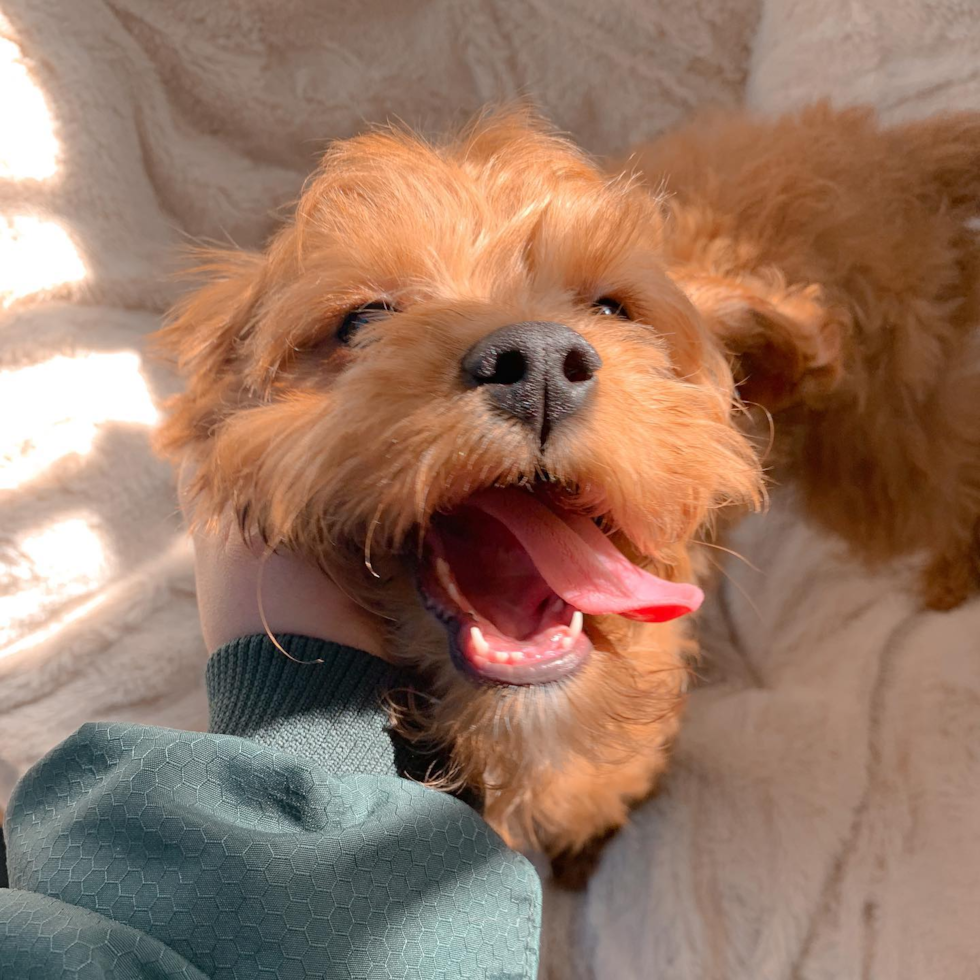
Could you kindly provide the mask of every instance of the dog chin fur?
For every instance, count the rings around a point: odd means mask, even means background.
[[[980,113],[960,113],[889,127],[880,126],[869,108],[834,109],[822,102],[777,120],[709,114],[638,150],[632,161],[651,187],[665,193],[665,256],[671,277],[688,295],[733,356],[745,399],[772,413],[776,440],[773,458],[777,480],[795,483],[810,517],[848,542],[871,565],[924,555],[918,589],[927,607],[946,610],[963,601],[980,587],[980,348],[980,248],[970,222],[980,211]]]
[[[486,817],[511,845],[540,847],[552,855],[578,851],[625,821],[629,805],[650,793],[677,728],[695,644],[687,620],[649,625],[611,616],[586,617],[585,631],[595,648],[577,672],[547,685],[476,685],[450,663],[445,630],[421,607],[411,570],[433,513],[448,511],[482,488],[546,479],[565,493],[569,507],[603,519],[623,553],[664,578],[697,582],[709,567],[701,544],[721,509],[759,503],[761,482],[757,448],[733,421],[733,380],[726,355],[689,299],[663,272],[663,204],[629,179],[609,177],[525,111],[486,115],[458,135],[434,145],[395,129],[378,130],[331,146],[289,220],[263,252],[205,252],[197,265],[201,286],[181,304],[157,338],[187,380],[186,392],[174,398],[157,442],[164,454],[196,464],[195,519],[205,523],[231,507],[245,530],[316,561],[362,604],[389,623],[388,653],[425,674],[429,687],[400,725],[413,737],[448,747],[451,762],[442,784],[465,785],[483,798]],[[460,384],[459,359],[476,341],[504,325],[532,319],[567,324],[593,345],[603,362],[589,410],[563,422],[543,447],[520,426],[493,412],[480,392]],[[337,343],[336,330],[347,311],[381,298],[399,310],[361,330],[350,347]],[[597,315],[590,306],[599,296],[613,296],[629,310],[630,320]]]

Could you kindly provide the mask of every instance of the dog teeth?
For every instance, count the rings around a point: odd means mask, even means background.
[[[566,634],[559,642],[559,646],[563,651],[567,651],[571,649],[575,642],[575,638]]]
[[[473,610],[464,605],[463,598],[457,587],[449,565],[443,558],[437,558],[435,564],[437,577],[445,590],[454,603],[463,610],[472,614]]]
[[[510,660],[515,663],[524,661],[524,655],[523,651],[516,650],[511,652],[510,656]]]
[[[473,626],[470,629],[470,635],[471,643],[475,651],[480,657],[487,658],[490,653],[490,648],[488,643],[479,627]]]
[[[569,638],[574,642],[582,632],[584,623],[584,617],[582,611],[576,610],[573,614],[569,628]]]

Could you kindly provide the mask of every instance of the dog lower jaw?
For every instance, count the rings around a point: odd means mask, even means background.
[[[592,643],[584,633],[574,635],[570,627],[556,627],[544,632],[535,644],[512,650],[498,649],[493,651],[474,620],[473,625],[461,625],[450,637],[450,655],[456,665],[479,681],[515,686],[538,685],[556,682],[575,672],[592,652]],[[501,658],[495,661],[488,658],[484,653]]]

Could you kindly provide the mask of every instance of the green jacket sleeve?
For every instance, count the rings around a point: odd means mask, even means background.
[[[460,801],[399,777],[399,750],[386,731],[379,696],[400,681],[392,669],[363,653],[298,637],[278,638],[301,663],[287,659],[264,637],[239,640],[214,654],[208,668],[212,732],[190,733],[123,724],[88,724],[36,765],[17,786],[6,817],[10,891],[0,891],[0,979],[21,980],[132,978],[463,978],[532,978],[536,975],[540,885],[528,861],[508,850],[472,809]]]

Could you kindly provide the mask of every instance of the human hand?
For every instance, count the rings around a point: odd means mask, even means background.
[[[272,553],[259,541],[247,545],[233,516],[229,512],[214,529],[197,528],[193,534],[198,605],[203,635],[209,653],[240,637],[267,632],[297,634],[351,646],[383,659],[383,627],[377,618],[360,607],[318,568],[297,555]],[[189,520],[191,502],[187,493],[193,470],[185,463],[179,477],[179,498],[185,518]],[[258,597],[261,580],[261,605]]]

